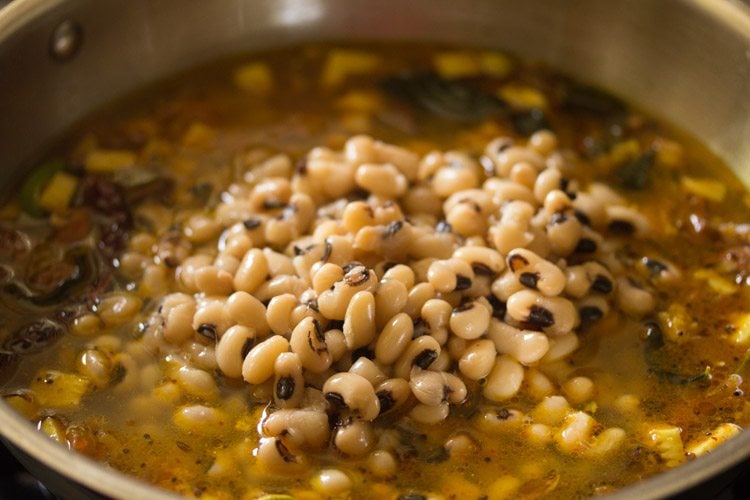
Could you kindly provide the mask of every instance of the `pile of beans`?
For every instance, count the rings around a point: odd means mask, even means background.
[[[599,439],[595,450],[611,450],[625,434],[615,427],[593,437],[594,418],[573,410],[537,367],[567,358],[579,345],[579,334],[614,308],[638,319],[656,307],[652,293],[629,274],[629,265],[618,257],[623,242],[648,235],[650,223],[604,184],[579,185],[566,177],[570,161],[551,132],[539,131],[524,144],[504,136],[491,141],[478,160],[456,151],[433,152],[421,157],[408,150],[363,136],[351,137],[340,152],[318,147],[295,165],[284,154],[267,158],[229,187],[212,213],[193,215],[182,230],[194,249],[163,241],[160,247],[173,270],[178,289],[164,297],[143,338],[165,353],[186,353],[174,375],[200,394],[217,390],[210,372],[217,369],[228,379],[244,379],[256,399],[268,403],[259,423],[256,456],[272,473],[298,473],[306,467],[306,455],[331,447],[347,457],[369,457],[375,469],[396,470],[393,455],[378,448],[377,422],[407,419],[424,424],[437,424],[479,391],[488,402],[505,402],[518,394],[523,384],[553,399],[539,412],[531,432],[546,433],[555,425],[563,429],[558,445],[562,451],[579,449],[581,440]],[[183,406],[174,417],[178,426],[221,419],[209,405]],[[589,378],[577,377],[563,387],[569,401],[587,401],[594,389]],[[492,410],[479,417],[480,425],[507,427],[525,417]],[[661,265],[665,280],[679,273],[670,263]],[[321,481],[339,477],[334,469],[321,476]]]

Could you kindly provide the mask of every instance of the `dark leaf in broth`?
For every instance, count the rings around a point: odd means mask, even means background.
[[[388,94],[397,99],[428,113],[448,119],[459,121],[480,121],[486,118],[509,111],[507,103],[493,95],[487,93],[469,82],[461,80],[447,80],[430,71],[421,73],[406,73],[385,79],[381,83],[381,88]]]
[[[614,173],[614,177],[617,183],[625,188],[635,190],[642,190],[647,186],[651,169],[654,163],[656,154],[653,150],[647,150],[639,156],[632,160],[625,163],[616,169]]]

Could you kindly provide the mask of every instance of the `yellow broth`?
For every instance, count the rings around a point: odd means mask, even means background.
[[[398,461],[396,474],[374,474],[368,457],[348,458],[331,448],[308,454],[309,468],[296,475],[271,475],[255,463],[259,421],[268,404],[268,384],[258,387],[212,372],[220,394],[209,403],[225,412],[220,426],[188,432],[173,423],[175,407],[204,398],[173,392],[171,364],[138,344],[164,292],[178,289],[171,267],[166,266],[166,290],[148,286],[121,268],[102,272],[96,284],[56,306],[23,306],[4,288],[0,337],[5,351],[32,313],[53,319],[66,330],[60,337],[0,368],[0,380],[5,398],[59,442],[134,476],[180,493],[208,498],[254,498],[273,493],[313,499],[326,496],[314,480],[320,469],[334,467],[348,474],[352,488],[340,495],[361,498],[423,498],[579,497],[609,492],[669,468],[665,455],[648,432],[659,425],[676,427],[686,448],[726,424],[748,425],[750,412],[742,385],[750,336],[747,278],[750,268],[748,194],[731,172],[694,142],[634,110],[531,62],[515,60],[497,52],[475,52],[420,46],[366,46],[349,49],[315,45],[256,54],[199,69],[124,101],[86,121],[50,156],[81,182],[87,174],[86,157],[96,150],[133,151],[140,166],[171,182],[171,191],[148,192],[131,205],[133,224],[121,247],[101,257],[100,267],[132,250],[139,234],[151,234],[156,242],[185,222],[187,215],[212,214],[221,193],[251,165],[276,153],[285,153],[298,163],[313,146],[340,149],[349,137],[362,133],[419,153],[457,149],[479,159],[486,143],[498,136],[511,136],[523,143],[534,129],[544,126],[554,131],[571,165],[566,175],[584,187],[594,181],[608,182],[649,220],[652,230],[647,240],[629,240],[617,250],[633,275],[649,284],[649,270],[640,260],[646,256],[675,263],[682,276],[673,286],[653,286],[657,308],[644,318],[632,318],[615,309],[580,333],[580,347],[564,360],[538,366],[560,395],[563,383],[578,375],[594,381],[593,397],[570,406],[594,417],[599,428],[620,427],[627,434],[621,447],[601,456],[561,452],[552,443],[529,445],[528,422],[490,430],[480,424],[483,412],[532,414],[541,400],[525,388],[502,403],[483,399],[477,382],[468,381],[468,401],[453,406],[445,423],[430,425],[413,422],[405,412],[375,421],[374,427]],[[79,196],[40,220],[19,214],[19,200],[10,200],[3,210],[2,230],[27,233],[33,250],[18,252],[3,247],[3,286],[18,277],[42,282],[41,288],[65,282],[65,269],[52,254],[81,243],[96,244],[102,231]],[[434,71],[436,66],[446,81],[459,81],[487,95],[498,96],[510,107],[501,112],[455,110],[425,109],[385,91],[382,81],[404,71]],[[128,352],[132,361],[127,367],[113,360],[109,383],[83,389],[80,402],[40,405],[34,388],[61,383],[43,378],[48,369],[79,376],[81,351],[95,344],[114,360],[117,352]],[[96,297],[123,290],[137,300],[137,312],[126,321],[96,322],[90,330],[76,325],[74,318],[97,318],[101,306]],[[343,73],[324,69],[335,52],[378,61]],[[665,338],[658,350],[645,335],[647,319],[659,325]],[[631,166],[646,154],[653,155],[642,180]],[[465,451],[446,452],[445,442],[464,435]],[[434,62],[447,53],[447,68]],[[202,246],[215,249],[217,236]],[[685,452],[678,462],[695,458]]]

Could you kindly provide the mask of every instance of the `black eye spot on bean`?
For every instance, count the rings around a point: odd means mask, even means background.
[[[635,227],[629,222],[622,220],[614,220],[609,223],[607,227],[608,231],[614,234],[624,236],[629,236],[635,234]]]
[[[412,364],[420,368],[425,370],[438,358],[438,354],[435,350],[427,349],[418,354],[414,359]]]
[[[275,439],[275,446],[278,453],[282,458],[285,462],[289,463],[296,462],[296,458],[283,443],[280,439]]]
[[[335,408],[333,409],[338,409],[343,410],[348,408],[348,407],[344,399],[340,394],[333,392],[329,392],[324,395],[324,397],[329,404]]]
[[[386,390],[382,390],[375,393],[378,399],[380,404],[380,413],[381,415],[387,412],[394,407],[396,402],[391,392]]]
[[[590,288],[598,292],[607,294],[613,291],[613,284],[611,280],[606,277],[602,275],[597,275],[592,284]]]
[[[347,263],[342,266],[342,269],[345,275],[347,274],[357,267],[361,266],[362,264],[361,263],[356,261],[352,261]]]
[[[655,277],[667,271],[668,271],[668,267],[660,261],[647,257],[643,257],[642,262],[646,267],[652,277]]]
[[[204,323],[197,328],[197,332],[202,336],[210,340],[215,341],[217,338],[216,326],[208,323]]]
[[[576,218],[582,225],[589,226],[591,225],[591,221],[588,215],[583,212],[579,210],[575,210],[574,215]]]
[[[456,284],[455,291],[462,291],[468,289],[472,286],[472,282],[470,278],[462,275],[456,275]]]
[[[332,244],[329,238],[326,238],[324,242],[324,250],[320,260],[322,262],[327,262],[330,257],[332,250]]]
[[[467,311],[473,308],[475,303],[471,300],[463,300],[463,301],[451,311],[454,313],[459,313]]]
[[[284,376],[279,379],[276,385],[276,394],[277,398],[284,401],[290,399],[294,394],[296,384],[293,377],[289,376]]]
[[[356,287],[361,285],[367,282],[369,278],[369,271],[363,266],[358,266],[353,269],[345,274],[344,278],[344,282],[348,285],[352,287]]]
[[[427,500],[427,496],[420,494],[410,493],[408,494],[402,494],[397,497],[397,500]]]
[[[447,221],[443,220],[441,220],[436,224],[435,231],[441,233],[448,233],[452,232],[452,226]]]
[[[551,311],[545,308],[536,305],[532,305],[529,312],[528,323],[538,327],[545,328],[554,325],[554,316]]]
[[[315,312],[319,312],[319,308],[317,298],[311,298],[304,304],[308,307],[307,308]]]
[[[258,228],[261,224],[261,220],[257,218],[250,218],[243,221],[243,226],[248,230],[252,230]]]
[[[269,210],[282,208],[286,205],[283,201],[276,199],[267,199],[263,201],[262,205],[263,209]]]
[[[529,265],[529,261],[524,257],[520,255],[516,254],[509,255],[507,260],[508,262],[508,266],[512,272],[515,272],[521,268]]]
[[[539,273],[523,272],[519,277],[519,282],[523,285],[529,288],[533,289],[537,289],[537,285],[540,278]]]
[[[382,235],[383,238],[386,239],[390,238],[396,235],[403,227],[403,221],[399,220],[400,221],[395,221],[389,224],[385,229]]]
[[[507,305],[495,296],[496,295],[491,294],[486,297],[491,305],[492,307],[492,316],[496,319],[503,320],[507,311]]]
[[[495,274],[490,267],[482,263],[473,262],[472,265],[472,269],[476,275],[491,277],[495,277]]]
[[[563,223],[568,220],[568,218],[566,214],[562,212],[556,212],[551,216],[549,224],[551,225],[555,225]]]
[[[581,238],[578,243],[575,249],[575,253],[593,253],[597,251],[597,246],[596,242],[588,238]]]
[[[581,320],[581,329],[585,330],[593,323],[599,320],[603,317],[603,313],[598,307],[592,306],[585,306],[579,309],[579,313]]]

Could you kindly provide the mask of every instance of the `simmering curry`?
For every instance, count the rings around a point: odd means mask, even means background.
[[[59,443],[161,487],[203,498],[496,498],[601,495],[706,454],[750,423],[750,410],[743,383],[749,357],[750,196],[731,172],[694,143],[612,97],[531,63],[498,52],[407,45],[346,47],[314,45],[262,53],[200,69],[119,104],[81,125],[28,178],[0,213],[0,382],[4,399]]]

